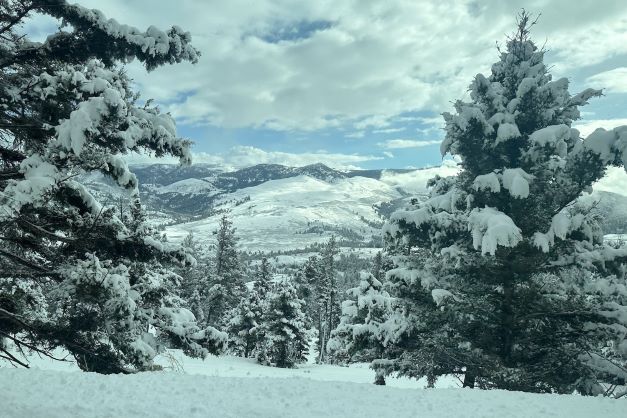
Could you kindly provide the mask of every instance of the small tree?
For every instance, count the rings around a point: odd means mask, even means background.
[[[263,332],[266,341],[268,361],[277,367],[286,368],[293,367],[297,364],[305,361],[308,349],[305,315],[302,311],[303,300],[298,299],[296,287],[290,282],[286,280],[276,286],[275,290],[271,295],[268,302],[268,309],[263,318]]]
[[[332,361],[342,364],[356,362],[372,361],[381,357],[384,349],[382,341],[382,330],[381,326],[385,321],[391,305],[390,295],[384,290],[381,282],[375,278],[373,274],[362,272],[359,286],[348,290],[347,293],[355,299],[347,300],[342,303],[342,313],[338,327],[333,331],[327,345],[327,350]]]

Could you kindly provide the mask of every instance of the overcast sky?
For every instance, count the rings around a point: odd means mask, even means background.
[[[496,48],[514,28],[515,15],[523,5],[529,11],[542,14],[533,34],[537,43],[549,49],[546,58],[555,78],[566,77],[571,81],[571,94],[590,86],[605,89],[606,96],[596,100],[584,110],[583,133],[597,126],[611,127],[627,123],[627,4],[624,0],[545,0],[525,1],[317,0],[313,1],[263,0],[80,0],[81,5],[102,10],[109,17],[144,30],[151,24],[164,29],[176,24],[191,32],[194,46],[202,52],[199,63],[163,67],[148,74],[135,62],[127,66],[144,98],[153,98],[176,118],[180,134],[195,141],[196,160],[243,165],[266,162],[300,165],[320,161],[336,167],[390,168],[417,167],[440,164],[439,143],[443,136],[441,112],[450,110],[452,100],[467,98],[467,87],[476,73],[487,74],[491,64],[499,57]],[[55,22],[36,17],[26,28],[35,38],[55,29]]]

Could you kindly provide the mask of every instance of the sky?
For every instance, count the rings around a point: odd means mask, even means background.
[[[611,128],[627,123],[627,3],[623,0],[574,1],[570,0],[485,0],[481,1],[423,0],[272,0],[81,0],[77,3],[103,11],[109,17],[144,30],[152,24],[164,30],[175,24],[192,33],[192,43],[202,54],[197,65],[186,63],[162,67],[149,73],[136,61],[126,66],[143,98],[151,98],[176,119],[179,134],[194,141],[195,162],[228,164],[236,167],[264,163],[299,165],[321,162],[337,168],[404,168],[440,165],[439,144],[444,135],[441,113],[450,110],[455,99],[468,99],[467,87],[477,73],[489,74],[490,65],[498,59],[497,43],[502,45],[515,26],[515,18],[521,7],[541,16],[531,35],[537,44],[548,49],[545,59],[555,78],[568,77],[572,95],[587,87],[604,88],[604,96],[583,109],[584,118],[578,125],[585,136],[597,127]],[[35,39],[55,30],[57,22],[36,15],[24,28]]]

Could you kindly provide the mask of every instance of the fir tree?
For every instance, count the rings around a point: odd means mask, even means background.
[[[236,306],[245,291],[243,280],[243,273],[237,250],[237,240],[232,222],[225,214],[220,220],[219,228],[216,233],[217,235],[217,241],[215,257],[215,272],[208,290],[208,306],[207,319],[209,324],[218,325],[226,319],[226,315],[229,310]]]
[[[294,367],[296,364],[304,362],[308,351],[308,347],[305,316],[302,310],[303,301],[297,297],[297,291],[294,285],[289,281],[285,281],[276,286],[275,290],[270,296],[268,303],[268,308],[263,318],[263,333],[265,337],[268,361],[277,367],[286,368]]]
[[[477,75],[470,88],[470,102],[455,102],[455,114],[445,113],[446,135],[441,150],[461,157],[461,172],[457,177],[432,179],[430,199],[393,215],[386,231],[390,246],[405,255],[397,257],[401,267],[389,272],[389,290],[399,301],[384,327],[390,341],[384,359],[375,364],[379,371],[417,377],[427,376],[431,383],[443,374],[465,374],[464,385],[538,392],[568,392],[598,393],[599,382],[622,383],[625,378],[626,345],[625,336],[627,297],[624,285],[627,248],[612,248],[604,243],[598,221],[588,207],[576,200],[604,175],[607,165],[624,165],[627,152],[627,126],[608,131],[600,128],[583,140],[571,124],[580,117],[578,107],[602,93],[591,88],[572,96],[568,91],[568,79],[553,80],[543,62],[544,54],[528,37],[532,21],[523,11],[516,33],[509,39],[499,61],[493,65],[490,76]]]
[[[311,264],[306,268],[315,269],[308,272],[316,278],[315,286],[316,310],[315,314],[318,332],[318,362],[324,362],[326,359],[326,348],[331,332],[339,322],[339,304],[337,300],[337,283],[335,261],[335,257],[338,253],[336,239],[332,236],[328,243],[323,247],[320,258],[316,265]]]
[[[264,309],[263,309],[265,302],[258,291],[254,290],[249,292],[233,310],[228,329],[230,337],[231,350],[237,355],[241,355],[247,358],[254,354],[258,345],[261,340],[266,339],[260,327],[263,320]]]
[[[384,323],[391,306],[391,299],[388,293],[384,290],[382,284],[373,274],[362,272],[359,286],[348,290],[347,293],[354,298],[342,302],[342,312],[339,325],[332,333],[327,345],[329,356],[333,362],[344,364],[352,362],[359,362],[372,361],[380,358],[384,350],[381,324]]]
[[[267,294],[271,291],[272,286],[271,279],[272,275],[270,269],[270,265],[266,257],[263,257],[259,266],[254,285],[254,289],[262,301],[266,299]]]
[[[184,165],[190,162],[189,142],[177,137],[174,120],[149,102],[141,104],[120,64],[137,58],[149,71],[163,64],[197,60],[198,53],[190,44],[190,35],[176,26],[164,32],[152,26],[145,32],[106,19],[100,12],[58,0],[0,1],[0,149],[0,250],[0,333],[20,348],[29,347],[48,356],[55,347],[63,347],[73,355],[82,369],[100,372],[120,372],[151,367],[153,357],[168,344],[184,348],[188,353],[198,355],[217,350],[225,336],[212,328],[200,329],[193,316],[173,291],[181,279],[165,267],[173,263],[193,264],[194,260],[179,247],[162,241],[156,232],[146,226],[138,197],[138,181],[121,156],[133,152],[178,156]],[[103,206],[81,182],[81,175],[100,172],[130,193],[133,202],[129,217],[112,206]],[[20,33],[20,26],[33,14],[49,15],[64,22],[64,26],[41,43],[31,41]],[[25,363],[6,350],[0,349],[0,354],[17,364]]]

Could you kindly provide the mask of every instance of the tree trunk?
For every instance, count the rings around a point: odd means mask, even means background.
[[[375,377],[374,384],[377,385],[386,385],[385,378],[385,377],[383,374],[377,373]]]
[[[465,389],[466,387],[471,388],[471,389],[475,387],[475,383],[476,377],[472,372],[467,369],[464,377],[463,386]]]

